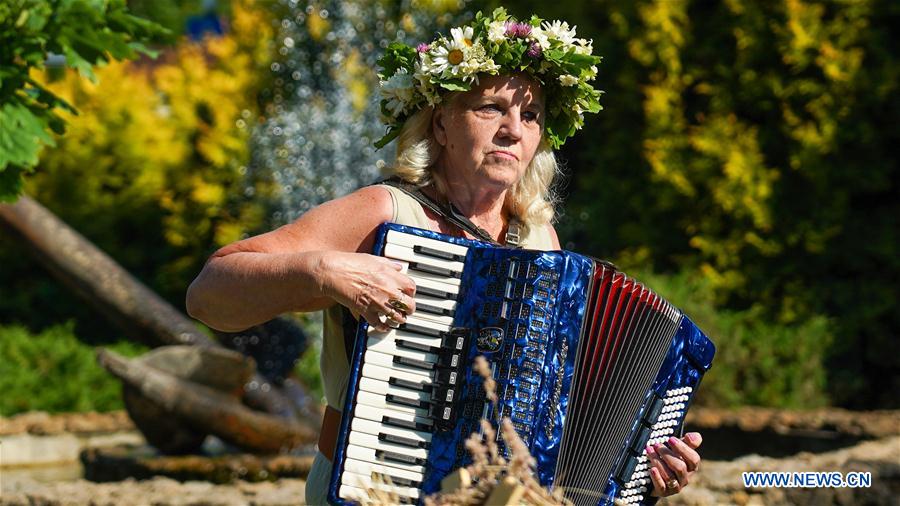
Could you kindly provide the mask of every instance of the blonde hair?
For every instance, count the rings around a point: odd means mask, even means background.
[[[434,165],[441,151],[441,146],[437,143],[432,130],[433,107],[427,105],[407,119],[397,138],[397,151],[393,165],[386,168],[387,173],[423,188],[432,183],[442,198],[446,199],[447,185],[439,171],[435,170]],[[526,234],[533,228],[553,222],[557,197],[551,189],[554,178],[560,171],[553,151],[546,139],[542,138],[532,160],[521,179],[508,191],[504,206],[507,212],[520,221]],[[444,104],[451,104],[461,92],[452,92],[444,97]]]

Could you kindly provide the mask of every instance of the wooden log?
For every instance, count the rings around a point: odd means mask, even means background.
[[[152,346],[184,344],[207,346],[220,346],[217,342],[201,333],[193,321],[132,276],[110,257],[36,201],[23,194],[15,204],[0,204],[0,223],[5,223],[22,241],[43,266],[60,281],[80,296],[121,329],[127,336]],[[318,428],[321,419],[319,413],[307,406],[296,406],[278,387],[257,373],[246,386],[244,398],[248,405],[298,422],[310,428]]]
[[[99,349],[97,353],[99,363],[127,385],[139,391],[143,396],[169,413],[206,430],[228,442],[249,451],[267,453],[281,453],[315,442],[319,434],[315,430],[279,417],[249,409],[233,397],[216,389],[182,379],[133,359],[128,359],[109,350]]]
[[[23,194],[14,205],[0,204],[0,216],[23,241],[39,262],[59,280],[103,314],[131,337],[152,346],[182,344],[215,345],[214,341],[198,330],[194,323],[151,290],[132,276],[110,257],[36,201]]]

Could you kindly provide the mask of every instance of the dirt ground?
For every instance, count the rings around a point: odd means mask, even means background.
[[[853,433],[864,438],[852,445],[816,453],[802,452],[783,457],[766,457],[751,453],[729,460],[705,459],[692,484],[680,494],[660,503],[674,506],[703,505],[737,505],[741,506],[776,505],[896,505],[900,496],[900,412],[878,412],[874,414],[851,413],[838,410],[809,412],[803,414],[753,410],[741,414],[705,412],[700,409],[694,422],[701,430],[726,429],[732,426],[743,426],[744,430],[767,430],[774,434],[795,431],[819,431],[837,428],[842,434]],[[126,480],[112,483],[95,483],[83,480],[47,483],[20,481],[13,487],[5,487],[0,495],[0,505],[12,506],[55,505],[205,505],[263,505],[270,506],[303,504],[305,481],[298,479],[281,479],[274,482],[251,483],[239,482],[229,485],[215,485],[204,482],[180,482],[167,478],[158,477],[147,481]],[[868,488],[755,489],[742,487],[741,473],[749,471],[832,472],[867,471],[872,473],[872,486]],[[77,415],[58,421],[56,417],[32,416],[30,423],[0,419],[0,434],[12,432],[14,423],[20,431],[50,433],[68,428],[90,428],[85,420],[95,421],[110,428],[128,427],[118,413],[113,418]]]

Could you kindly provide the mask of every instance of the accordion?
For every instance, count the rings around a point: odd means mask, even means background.
[[[637,281],[616,270],[614,265],[570,252],[513,249],[390,223],[378,230],[374,253],[400,261],[417,286],[415,312],[397,329],[379,333],[362,321],[358,330],[328,496],[332,505],[368,501],[370,487],[390,492],[406,503],[422,503],[426,495],[439,491],[442,478],[472,461],[463,444],[484,417],[496,424],[507,416],[536,460],[537,479],[546,487],[561,487],[565,496],[577,504],[610,504],[615,500],[635,505],[648,499],[652,488],[644,447],[680,434],[685,412],[701,378],[710,366],[715,350],[713,343],[679,310]],[[471,368],[476,355],[483,355],[491,366],[498,400],[493,404],[486,400],[482,377]]]

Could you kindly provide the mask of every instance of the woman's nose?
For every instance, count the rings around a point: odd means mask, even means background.
[[[523,126],[519,111],[510,108],[503,117],[499,132],[503,137],[507,137],[513,140],[517,140],[521,139]]]

